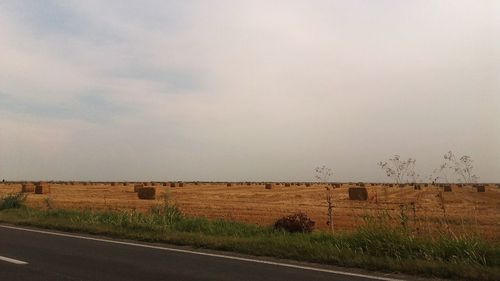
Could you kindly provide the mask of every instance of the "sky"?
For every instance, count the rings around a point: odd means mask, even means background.
[[[451,149],[457,156],[470,155],[474,161],[474,168],[481,181],[500,181],[500,1],[370,1],[366,0],[332,1],[148,1],[100,0],[78,1],[0,0],[0,178],[12,180],[97,180],[310,181],[314,179],[314,168],[323,165],[331,167],[335,181],[387,181],[386,175],[376,164],[396,154],[416,159],[416,171],[424,179],[443,162],[443,155]]]

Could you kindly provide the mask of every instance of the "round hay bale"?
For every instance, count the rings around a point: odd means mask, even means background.
[[[232,183],[227,183],[227,187],[231,187],[232,185]]]
[[[350,200],[355,200],[364,201],[368,200],[368,192],[366,188],[364,187],[351,187],[348,189],[349,199]]]
[[[156,190],[154,187],[150,186],[146,187],[142,187],[138,189],[138,198],[144,200],[152,200],[156,199]]]
[[[447,184],[443,185],[443,191],[446,192],[452,192],[452,188],[451,185]]]
[[[476,186],[477,193],[478,192],[484,192],[486,191],[485,186],[486,185],[478,185],[480,186]]]
[[[184,187],[184,183],[183,182],[179,182],[178,185],[180,187]]]
[[[35,194],[45,194],[50,193],[50,187],[46,184],[41,184],[39,183],[35,185]]]
[[[170,187],[175,187],[178,185],[174,182],[171,182],[170,185]]]
[[[270,183],[266,183],[265,185],[265,189],[272,189],[273,185]]]
[[[285,187],[290,187],[291,186],[290,183],[285,183]]]

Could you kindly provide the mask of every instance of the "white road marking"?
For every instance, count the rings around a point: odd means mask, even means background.
[[[256,263],[271,265],[290,268],[314,271],[348,276],[365,278],[373,280],[390,281],[403,281],[405,280],[378,276],[373,276],[362,274],[341,271],[305,266],[276,262],[261,260],[240,257],[225,255],[202,252],[157,246],[136,243],[96,238],[70,234],[61,233],[17,227],[12,226],[0,225],[1,228],[13,229],[18,230],[36,233],[65,237],[109,243],[123,245],[139,247],[159,250],[184,253],[205,256],[235,260]],[[28,263],[21,262],[21,264],[26,264]]]
[[[25,265],[29,263],[22,261],[6,257],[2,256],[0,256],[0,261],[4,261],[15,264],[20,265]]]

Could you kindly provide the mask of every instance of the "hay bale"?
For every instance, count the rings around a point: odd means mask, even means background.
[[[178,185],[174,182],[171,182],[170,185],[170,187],[175,187]]]
[[[39,183],[35,185],[35,194],[45,194],[50,193],[50,187],[46,184],[41,184]]]
[[[349,200],[355,200],[364,201],[368,200],[368,192],[366,188],[364,187],[350,187],[348,190],[349,196]]]
[[[414,185],[414,190],[421,190],[421,185],[417,184]]]
[[[144,200],[152,200],[156,199],[156,190],[154,187],[150,186],[146,187],[143,187],[138,189],[138,198]]]
[[[183,182],[179,182],[178,185],[180,187],[184,187],[184,183]]]
[[[285,183],[285,187],[290,187],[290,183]]]
[[[478,192],[485,192],[486,190],[485,189],[485,185],[478,185],[480,186],[476,186],[477,193]]]
[[[270,183],[266,183],[265,185],[265,189],[272,189],[273,185]]]
[[[232,183],[227,183],[227,187],[231,187],[232,185]]]
[[[22,184],[22,192],[25,193],[30,193],[35,191],[35,185],[31,183],[24,183],[26,184]]]
[[[307,187],[310,187],[312,185],[309,183],[305,183],[306,188]]]
[[[443,191],[446,192],[452,192],[452,188],[451,185],[447,184],[445,185],[443,185]]]

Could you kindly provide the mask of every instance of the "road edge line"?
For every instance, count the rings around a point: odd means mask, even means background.
[[[4,256],[0,256],[0,261],[3,261],[11,263],[18,265],[26,265],[29,263],[27,262],[26,262],[18,260],[11,258],[6,257]]]

